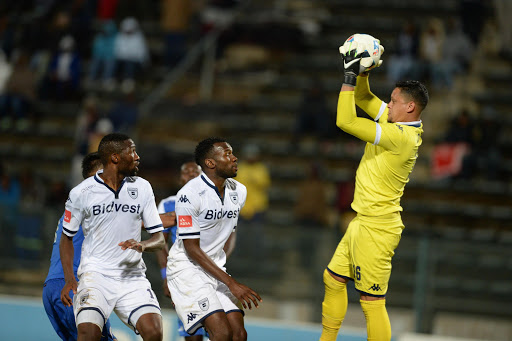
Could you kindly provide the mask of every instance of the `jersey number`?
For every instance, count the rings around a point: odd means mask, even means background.
[[[353,265],[354,276],[356,280],[361,280],[361,271],[360,273],[361,268],[359,266]]]

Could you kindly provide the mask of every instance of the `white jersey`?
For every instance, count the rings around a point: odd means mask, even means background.
[[[117,191],[106,185],[99,175],[104,171],[100,170],[92,177],[88,178],[72,189],[67,201],[63,225],[63,233],[70,237],[74,236],[82,224],[84,236],[80,265],[78,269],[78,276],[85,272],[98,272],[106,276],[119,278],[133,276],[140,276],[145,274],[146,268],[141,253],[130,249],[122,250],[118,243],[131,239],[141,241],[141,224],[143,220],[146,231],[150,234],[163,231],[162,222],[158,214],[152,187],[148,181],[139,177],[126,177]]]
[[[183,269],[199,266],[188,257],[183,243],[183,239],[200,239],[200,247],[221,269],[225,270],[226,256],[223,248],[230,235],[235,231],[240,211],[244,205],[247,195],[246,187],[238,181],[231,179],[227,179],[225,184],[224,197],[220,197],[219,190],[203,172],[201,175],[191,180],[178,192],[175,210],[178,224],[176,241],[169,252],[168,263],[168,270],[171,276]]]

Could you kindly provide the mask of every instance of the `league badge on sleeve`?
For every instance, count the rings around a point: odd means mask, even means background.
[[[229,195],[231,200],[235,205],[238,204],[238,196],[237,192],[230,192]]]
[[[138,196],[138,188],[129,188],[131,187],[127,188],[128,193],[129,195],[132,199],[136,199]]]

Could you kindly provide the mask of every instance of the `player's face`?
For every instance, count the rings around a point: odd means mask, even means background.
[[[214,154],[213,158],[216,164],[216,172],[219,177],[226,178],[236,177],[238,168],[237,167],[237,163],[238,159],[233,153],[232,147],[226,142],[220,143],[214,143]]]
[[[186,184],[189,181],[200,175],[201,171],[201,167],[194,162],[188,162],[184,164],[183,164],[181,168],[180,177],[180,182],[182,186]]]
[[[120,154],[121,162],[120,160],[119,167],[120,171],[126,176],[132,176],[136,175],[139,170],[138,166],[140,163],[140,158],[137,153],[135,143],[130,139],[125,141],[125,147]]]
[[[399,122],[403,122],[408,121],[407,117],[411,104],[411,102],[408,97],[402,93],[401,89],[395,88],[391,95],[391,99],[387,106],[389,110],[388,113],[388,122],[392,123]]]

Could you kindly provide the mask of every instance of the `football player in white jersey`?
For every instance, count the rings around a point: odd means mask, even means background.
[[[145,276],[146,267],[141,253],[145,251],[157,251],[165,246],[162,223],[158,214],[152,188],[148,181],[136,176],[140,159],[131,138],[122,134],[114,133],[105,136],[100,142],[98,151],[104,168],[72,189],[66,204],[60,250],[66,283],[61,293],[61,299],[66,306],[73,305],[78,332],[78,340],[100,340],[102,327],[113,310],[123,322],[129,326],[145,340],[162,340],[162,325],[160,307],[149,282]],[[77,283],[73,273],[73,246],[72,239],[81,223],[84,235],[81,260],[78,271],[79,283]],[[141,241],[141,225],[142,221],[147,232],[151,234],[151,238]],[[75,295],[72,301],[69,295],[71,289]]]
[[[180,168],[180,175],[179,182],[182,187],[191,180],[201,174],[201,167],[194,161],[189,161],[182,164]],[[168,252],[168,248],[164,248],[156,253],[158,263],[161,268],[163,283],[164,295],[172,299],[167,283],[167,277],[166,272]],[[169,214],[175,217],[175,213],[176,195],[172,195],[164,199],[162,199],[158,205],[158,210],[161,217],[165,214]],[[185,331],[183,323],[178,317],[178,334],[186,340],[184,341],[202,341],[205,334],[206,334],[203,328],[198,328],[192,336]],[[172,226],[164,229],[163,233],[167,245],[170,234],[172,243],[173,245],[176,240],[177,228],[176,223]]]
[[[261,299],[258,293],[237,281],[226,273],[225,264],[227,256],[234,250],[235,232],[239,213],[245,202],[247,194],[245,186],[231,178],[237,176],[237,159],[231,147],[225,140],[218,138],[209,138],[202,141],[196,146],[195,153],[196,162],[203,170],[200,176],[188,182],[177,194],[176,211],[178,225],[176,241],[169,252],[167,271],[168,284],[177,313],[184,325],[187,332],[191,334],[201,326],[205,327],[212,341],[247,340],[247,335],[243,319],[244,313],[242,307],[251,309],[253,304],[257,308]]]

